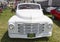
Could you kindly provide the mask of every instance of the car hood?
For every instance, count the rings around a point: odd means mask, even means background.
[[[32,19],[36,18],[44,16],[43,15],[43,14],[42,10],[35,9],[37,10],[33,9],[21,9],[23,10],[18,10],[16,11],[16,15],[21,18],[28,19]]]
[[[8,22],[11,23],[19,22],[24,23],[53,23],[51,19],[44,15],[44,16],[38,18],[32,19],[27,19],[21,18],[15,15],[11,17]]]

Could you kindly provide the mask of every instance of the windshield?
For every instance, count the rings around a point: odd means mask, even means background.
[[[21,4],[23,5],[19,5],[18,8],[21,9],[40,9],[40,6],[39,5],[29,4]]]

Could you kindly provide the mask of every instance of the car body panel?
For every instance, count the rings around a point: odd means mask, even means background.
[[[48,37],[52,35],[52,28],[53,26],[52,25],[53,25],[53,23],[52,20],[48,16],[45,16],[42,11],[42,9],[40,5],[35,3],[23,3],[23,4],[28,4],[28,5],[31,4],[31,5],[34,4],[34,5],[39,5],[40,6],[40,9],[18,9],[18,7],[19,5],[22,5],[22,3],[21,4],[18,4],[18,6],[17,6],[16,15],[13,16],[9,19],[9,21],[8,21],[8,26],[9,28],[8,28],[8,34],[10,38],[26,38],[26,39],[34,39],[34,38],[40,38],[40,37]],[[35,34],[35,37],[32,37],[32,38],[28,37],[28,34],[33,33]],[[39,27],[41,23],[42,27]],[[26,29],[27,27],[29,27],[29,29]],[[21,31],[22,31],[22,34],[21,34]],[[37,33],[35,31],[37,31]],[[27,24],[29,24],[27,25]],[[21,26],[23,26],[21,27]],[[33,29],[33,28],[35,28]],[[39,28],[41,28],[39,29]],[[20,30],[18,31],[18,30]],[[26,31],[28,31],[26,32]],[[27,33],[27,32],[29,32]],[[40,32],[42,32],[40,33]],[[13,25],[13,26],[12,26]],[[38,25],[39,25],[39,26]],[[19,27],[18,26],[19,26]],[[37,26],[37,27],[36,27]],[[23,28],[22,28],[23,27]],[[11,29],[12,28],[12,29]],[[20,28],[21,28],[21,29]],[[22,30],[21,30],[22,29]]]
[[[53,10],[51,10],[51,14],[57,18],[59,21],[60,19],[60,12],[59,12],[55,9]]]

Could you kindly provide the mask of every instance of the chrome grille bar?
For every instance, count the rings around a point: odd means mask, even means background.
[[[30,24],[32,23],[28,23],[20,24],[19,23],[17,24],[18,28],[18,33],[22,34],[33,33],[38,34],[42,33],[44,29],[44,25],[43,24],[35,23]]]

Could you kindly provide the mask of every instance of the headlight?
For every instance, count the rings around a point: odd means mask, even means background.
[[[15,28],[14,27],[14,25],[10,24],[9,27],[11,29]]]
[[[48,24],[48,28],[52,28],[52,24]]]

